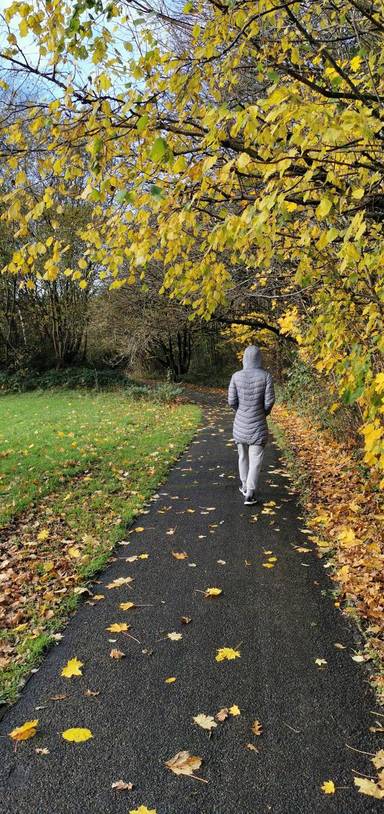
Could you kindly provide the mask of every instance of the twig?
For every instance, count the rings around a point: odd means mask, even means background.
[[[360,750],[355,748],[351,746],[346,743],[346,747],[356,752],[367,755],[372,756],[376,755],[374,754],[376,753],[372,753]]]
[[[124,635],[130,638],[140,644],[142,644],[142,642],[136,638],[134,637],[130,634],[126,632],[124,632]]]
[[[375,711],[370,711],[370,714],[377,715],[383,717],[384,717],[384,713],[374,712]]]
[[[282,723],[287,726],[290,729],[295,732],[299,734],[300,732],[301,734],[301,730],[297,730],[285,722]]]

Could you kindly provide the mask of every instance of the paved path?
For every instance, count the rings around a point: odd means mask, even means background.
[[[146,530],[125,535],[129,545],[117,547],[116,556],[93,590],[106,598],[91,605],[84,603],[64,632],[64,639],[49,653],[39,671],[29,681],[19,702],[7,713],[1,724],[2,736],[28,719],[39,718],[39,735],[14,749],[8,737],[0,737],[1,814],[125,814],[143,804],[160,814],[355,814],[382,810],[380,802],[359,794],[353,785],[353,770],[374,775],[370,758],[345,746],[373,753],[383,747],[382,736],[368,732],[375,719],[370,710],[379,710],[369,689],[365,668],[350,659],[359,642],[333,603],[326,573],[314,553],[299,554],[292,546],[307,543],[295,498],[275,446],[269,446],[264,470],[261,507],[244,507],[238,490],[235,449],[230,444],[232,415],[225,409],[210,406],[204,426],[136,525]],[[204,759],[198,774],[209,783],[171,773],[163,763],[183,749]],[[219,723],[210,735],[191,720],[200,713],[210,715],[237,704],[242,712]],[[59,734],[68,727],[89,727],[95,737],[84,744],[66,743]],[[60,676],[61,667],[74,655],[84,663],[83,677],[69,680]],[[241,658],[216,663],[216,649],[224,647],[239,648]],[[112,622],[129,621],[133,638],[105,631]],[[109,589],[105,586],[120,576],[134,576],[133,586]],[[323,795],[319,787],[329,778],[342,788],[332,796]],[[110,785],[120,779],[135,784],[132,791],[113,791]],[[210,586],[223,588],[222,596],[207,600],[201,592]],[[118,608],[122,600],[150,606],[126,612]],[[254,719],[260,720],[264,732],[259,738],[250,731]],[[112,647],[123,650],[127,657],[115,661],[108,656]],[[125,557],[147,552],[150,557],[129,564]],[[270,555],[278,558],[273,568],[262,567]],[[171,552],[187,552],[188,559],[175,560]],[[176,631],[183,639],[172,641],[165,634]],[[316,667],[316,658],[326,659],[327,667]],[[53,701],[49,697],[67,693],[65,700]],[[188,625],[180,622],[182,615],[193,619]],[[49,749],[49,754],[36,753],[36,747]],[[177,677],[173,684],[165,684],[166,677]],[[100,695],[85,697],[87,688]],[[335,643],[345,644],[346,650],[336,649]],[[259,752],[246,748],[251,742]]]

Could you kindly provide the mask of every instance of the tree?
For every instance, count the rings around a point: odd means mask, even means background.
[[[87,245],[85,263],[89,259],[115,289],[145,278],[146,264],[155,261],[164,268],[163,290],[206,320],[226,309],[235,285],[255,303],[257,313],[265,302],[281,332],[293,336],[318,369],[334,375],[340,396],[348,403],[358,401],[362,410],[367,463],[384,468],[383,276],[382,272],[384,51],[382,45],[384,18],[381,6],[361,0],[337,0],[332,3],[261,0],[207,0],[188,2],[175,12],[138,0],[107,5],[91,1],[58,3],[37,9],[15,1],[4,14],[8,25],[18,24],[18,35],[9,30],[3,65],[38,76],[55,90],[55,99],[25,109],[3,138],[4,175],[13,174],[29,149],[27,131],[37,139],[36,160],[48,178],[56,179],[36,201],[25,188],[25,177],[17,172],[15,187],[4,194],[5,220],[25,243],[12,258],[6,270],[22,274],[28,256],[33,272],[35,243],[29,227],[55,206],[58,195],[71,194],[77,176],[87,178],[81,196],[94,204],[88,222],[77,233]],[[32,66],[20,54],[20,39],[30,31],[39,44],[41,61]],[[187,31],[191,47],[169,51],[163,24]],[[87,58],[95,67],[90,81],[77,80],[72,66]],[[44,276],[55,279],[58,261],[47,246]],[[143,20],[132,35],[132,9],[139,11]],[[79,260],[71,269],[74,276],[83,270]],[[65,246],[58,237],[55,250],[59,256]]]

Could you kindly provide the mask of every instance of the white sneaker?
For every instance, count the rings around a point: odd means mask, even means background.
[[[245,498],[244,505],[253,505],[257,503],[258,502],[256,498],[251,495],[246,495]]]

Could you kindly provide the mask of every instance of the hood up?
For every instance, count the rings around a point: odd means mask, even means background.
[[[260,350],[257,346],[249,346],[244,350],[243,361],[243,368],[246,369],[254,368],[258,368],[262,367],[262,358]]]

